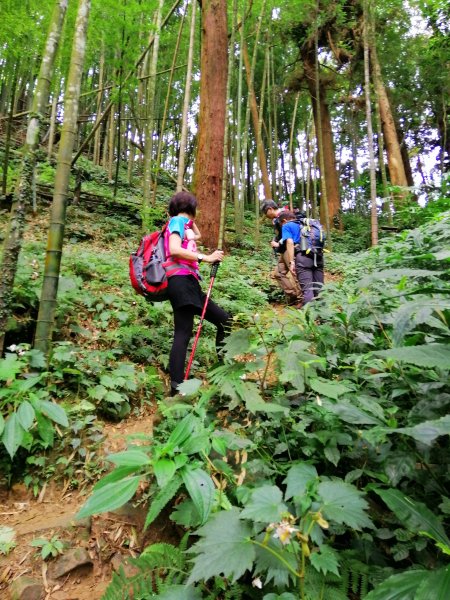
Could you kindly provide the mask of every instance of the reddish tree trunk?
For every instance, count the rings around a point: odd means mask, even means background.
[[[206,246],[212,248],[217,246],[219,234],[221,197],[223,174],[223,152],[225,125],[228,35],[227,22],[227,0],[201,0],[202,16],[201,73],[199,126],[197,152],[193,188],[198,200],[199,211],[198,219],[203,241]]]

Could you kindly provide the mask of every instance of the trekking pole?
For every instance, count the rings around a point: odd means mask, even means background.
[[[195,353],[198,341],[201,331],[207,307],[210,297],[215,278],[219,267],[220,262],[216,262],[212,264],[210,275],[210,282],[209,286],[202,311],[199,324],[193,344],[186,371],[185,373],[184,380],[188,379]]]

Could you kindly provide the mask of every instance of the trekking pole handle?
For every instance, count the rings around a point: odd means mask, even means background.
[[[217,274],[218,269],[220,264],[220,262],[214,262],[211,267],[210,277],[215,277]]]
[[[212,263],[210,275],[210,277],[214,277],[218,274],[217,273],[220,263],[219,261]],[[220,249],[221,248],[217,249],[220,250]]]

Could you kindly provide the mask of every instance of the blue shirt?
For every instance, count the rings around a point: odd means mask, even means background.
[[[183,242],[185,232],[185,225],[191,220],[186,217],[182,216],[175,216],[170,219],[168,227],[170,234],[177,233],[180,237]]]
[[[300,224],[294,221],[290,221],[282,225],[282,240],[279,241],[284,241],[288,239],[292,239],[294,244],[300,243],[301,233],[301,228]]]

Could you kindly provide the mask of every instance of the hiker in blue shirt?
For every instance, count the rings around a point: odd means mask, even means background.
[[[287,305],[297,305],[301,304],[301,292],[295,275],[291,275],[285,260],[285,246],[280,243],[281,235],[281,227],[279,223],[279,216],[287,210],[287,207],[278,208],[278,205],[272,200],[265,200],[261,206],[261,212],[264,216],[272,221],[274,229],[274,237],[271,244],[277,259],[277,264],[272,274],[273,277],[277,282],[285,294]]]
[[[303,299],[305,305],[318,296],[323,285],[324,281],[324,264],[322,251],[312,252],[302,244],[302,225],[295,221],[295,214],[291,212],[285,212],[279,215],[279,220],[281,225],[282,239],[286,244],[286,259],[289,265],[289,269],[297,278],[303,293]]]

